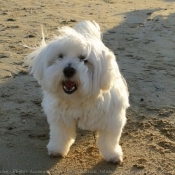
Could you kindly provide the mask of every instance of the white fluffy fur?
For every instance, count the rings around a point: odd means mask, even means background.
[[[67,155],[71,145],[73,144],[76,136],[76,123],[80,128],[95,131],[97,131],[98,135],[97,145],[102,156],[108,161],[116,163],[123,160],[123,154],[119,142],[122,130],[126,122],[126,110],[129,106],[127,85],[119,70],[114,54],[101,41],[100,27],[97,23],[88,21],[82,21],[73,28],[67,27],[62,27],[59,31],[60,35],[54,37],[52,41],[46,44],[44,38],[41,47],[37,48],[36,51],[29,55],[27,60],[30,64],[31,72],[42,87],[44,96],[42,104],[45,113],[50,127],[50,140],[47,146],[49,154],[55,156],[59,155],[63,156]],[[63,91],[62,82],[67,79],[63,74],[63,70],[69,63],[76,71],[75,75],[70,79],[78,83],[78,89],[73,94],[67,94]],[[79,59],[80,54],[86,56],[87,63]],[[59,53],[64,55],[63,59],[58,58]]]

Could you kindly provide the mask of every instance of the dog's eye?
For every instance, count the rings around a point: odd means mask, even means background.
[[[63,54],[59,54],[58,57],[58,58],[62,59],[63,58]]]
[[[82,55],[80,55],[79,58],[80,60],[84,60],[86,57]]]
[[[87,58],[83,55],[80,55],[79,57],[80,61],[84,61],[84,63],[87,63],[89,61],[85,60]]]

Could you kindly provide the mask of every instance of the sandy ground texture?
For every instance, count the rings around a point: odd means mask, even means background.
[[[129,174],[154,175],[162,174],[169,175],[175,175],[175,61],[175,0],[88,0],[84,1],[80,0],[24,0],[1,0],[0,5],[0,174],[46,174],[50,175],[63,174],[102,174],[131,175]],[[121,143],[124,154],[124,162],[119,165],[108,164],[101,157],[95,143],[95,137],[92,132],[79,130],[77,132],[77,139],[66,158],[50,158],[47,154],[46,146],[49,138],[49,132],[46,118],[41,108],[41,100],[42,96],[40,87],[31,75],[27,75],[27,68],[23,66],[24,58],[31,50],[22,46],[22,43],[32,46],[38,45],[41,39],[41,25],[43,25],[48,41],[56,32],[57,28],[66,25],[73,26],[77,22],[85,19],[90,20],[94,20],[100,24],[103,34],[103,41],[115,54],[122,73],[127,80],[130,93],[130,100],[131,106],[127,112],[128,121],[121,138]]]

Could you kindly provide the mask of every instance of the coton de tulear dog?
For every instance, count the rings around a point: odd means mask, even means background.
[[[44,95],[42,103],[43,108],[50,126],[50,140],[47,146],[49,155],[56,156],[66,156],[71,146],[74,143],[76,135],[76,124],[80,128],[98,132],[97,145],[101,154],[107,161],[115,163],[123,161],[123,156],[122,149],[119,142],[123,128],[126,122],[126,110],[129,106],[128,93],[127,85],[119,70],[114,53],[107,48],[103,43],[101,39],[100,27],[96,22],[82,21],[77,24],[74,28],[68,27],[63,27],[59,29],[59,36],[54,36],[53,40],[46,44],[44,37],[43,38],[41,46],[27,57],[27,62],[30,64],[31,72],[42,87],[43,93]]]

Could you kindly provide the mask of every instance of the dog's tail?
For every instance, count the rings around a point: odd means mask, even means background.
[[[101,40],[102,38],[101,34],[100,27],[95,21],[89,22],[91,21],[82,21],[75,25],[74,29],[79,33],[80,33],[86,37],[88,38],[91,37],[95,37]]]

